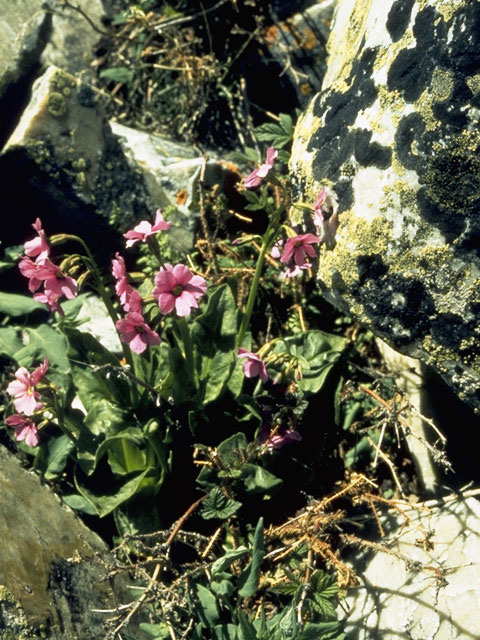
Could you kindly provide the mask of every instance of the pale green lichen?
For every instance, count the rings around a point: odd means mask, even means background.
[[[467,86],[468,86],[473,95],[477,95],[480,91],[480,72],[479,74],[475,74],[471,76],[466,79]]]
[[[54,91],[49,95],[47,104],[49,113],[55,117],[60,117],[64,116],[67,112],[67,104],[64,96],[60,93]]]
[[[450,98],[454,85],[454,78],[452,73],[448,70],[437,68],[433,71],[432,82],[432,96],[435,101],[444,102]]]
[[[0,585],[0,640],[34,640],[44,636],[35,633],[28,623],[22,607],[15,597],[7,587]]]
[[[328,251],[322,248],[320,261],[319,276],[328,288],[334,288],[333,278],[336,271],[340,273],[348,294],[348,288],[358,282],[359,272],[358,274],[357,257],[367,255],[382,255],[386,252],[388,244],[392,237],[392,230],[391,223],[381,217],[376,217],[370,222],[362,218],[354,216],[351,212],[346,212],[341,215],[341,227],[337,233],[337,245],[334,251]]]

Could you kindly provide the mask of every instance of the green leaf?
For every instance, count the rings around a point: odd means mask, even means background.
[[[212,630],[212,640],[238,640],[237,630],[236,626],[230,623],[225,623],[215,626]]]
[[[169,351],[169,357],[170,369],[172,373],[170,392],[176,405],[180,405],[186,403],[194,401],[196,397],[196,390],[194,386],[185,360],[179,348],[173,346]]]
[[[74,510],[83,512],[89,515],[97,515],[97,511],[88,500],[81,495],[77,493],[76,494],[62,495],[62,501]]]
[[[197,317],[192,327],[192,338],[196,350],[199,373],[203,395],[203,402],[206,404],[215,400],[222,392],[226,385],[233,370],[235,361],[235,341],[237,329],[237,310],[232,291],[228,285],[222,285],[214,291],[210,298],[205,312]]]
[[[212,627],[218,623],[220,616],[215,595],[208,589],[202,585],[197,583],[195,586],[196,594],[198,598],[200,606],[197,606],[199,617],[203,624],[208,628]]]
[[[4,354],[13,358],[15,357],[17,353],[23,346],[23,345],[19,337],[19,333],[17,329],[13,327],[0,327],[0,354]]]
[[[238,468],[244,464],[244,453],[247,448],[248,443],[245,434],[242,432],[238,432],[225,440],[218,446],[217,451],[218,458],[225,469]]]
[[[212,489],[203,503],[200,513],[204,519],[211,519],[213,518],[226,519],[230,517],[240,508],[242,503],[229,498],[221,490],[218,486]]]
[[[93,506],[98,516],[103,517],[107,515],[139,493],[148,487],[152,488],[156,483],[157,479],[157,472],[155,468],[150,467],[139,473],[135,474],[128,480],[121,483],[117,482],[102,494],[95,493],[84,484],[79,466],[77,465],[74,476],[75,485],[80,494]]]
[[[240,608],[238,611],[238,616],[240,627],[238,636],[238,640],[258,640],[258,636],[256,630],[254,626],[247,617],[243,611]]]
[[[92,434],[99,435],[111,436],[121,431],[129,417],[126,411],[117,405],[103,398],[99,398],[88,411],[84,421],[89,430]]]
[[[66,374],[70,372],[70,363],[67,354],[67,341],[63,335],[48,325],[43,324],[35,328],[28,327],[25,331],[28,338],[28,344],[22,347],[14,357],[20,365],[30,367],[35,360],[40,360],[48,356],[50,365],[57,367],[60,372]]]
[[[293,122],[292,117],[288,114],[280,113],[282,114],[279,114],[280,125],[284,132],[289,135],[293,137]]]
[[[145,632],[156,640],[164,640],[170,637],[170,632],[167,624],[162,622],[157,624],[153,624],[142,622],[139,626],[141,630]]]
[[[115,390],[112,384],[110,384],[105,375],[100,372],[96,373],[89,367],[87,368],[72,366],[72,373],[73,381],[78,395],[81,401],[87,410],[94,406],[99,402],[106,401],[113,404],[116,398]]]
[[[204,376],[205,383],[203,389],[203,403],[207,404],[216,400],[221,394],[225,387],[236,364],[234,360],[235,356],[233,351],[222,352],[220,349],[211,359],[203,358],[202,377]]]
[[[215,594],[225,600],[228,600],[232,594],[234,589],[233,584],[228,579],[222,579],[224,580],[216,581],[212,580],[210,583],[210,587]]]
[[[293,128],[291,119],[287,114],[282,114],[280,121],[280,124],[274,123],[265,123],[255,128],[255,134],[258,140],[269,143],[275,148],[279,149],[291,143],[293,132]]]
[[[226,569],[234,562],[240,558],[248,554],[249,550],[245,546],[241,546],[236,549],[227,551],[225,555],[215,561],[212,566],[212,575],[215,575],[221,573]]]
[[[263,518],[260,518],[258,522],[254,533],[253,540],[252,560],[251,562],[242,573],[239,578],[239,595],[242,597],[252,597],[257,591],[259,581],[261,566],[265,552],[263,530]]]
[[[308,364],[308,368],[303,368],[303,376],[299,383],[300,390],[304,392],[317,393],[323,386],[336,363],[340,360],[347,343],[344,338],[317,330],[312,330],[283,340],[284,345],[283,349],[280,342],[275,350],[280,351],[285,350]]]
[[[80,426],[80,431],[77,443],[77,457],[82,469],[87,475],[91,475],[94,471],[100,457],[96,454],[104,439],[112,436],[121,431],[130,420],[130,416],[118,406],[102,398],[87,406],[93,407],[88,412]]]
[[[119,83],[129,83],[133,80],[134,76],[134,71],[125,67],[116,67],[112,68],[105,69],[100,72],[100,78],[105,78],[113,81]]]
[[[0,259],[0,272],[10,269],[17,266],[19,258],[21,257],[24,251],[23,245],[13,245],[15,246],[6,247],[3,251],[4,255],[3,259]]]
[[[41,310],[46,311],[45,305],[36,302],[31,296],[27,296],[15,294],[0,292],[0,313],[14,317],[27,315],[35,311]]]
[[[298,640],[344,640],[345,636],[342,632],[343,625],[342,622],[336,621],[330,621],[332,622],[307,623],[299,637]]]
[[[58,478],[65,467],[70,454],[74,448],[74,444],[70,438],[64,434],[58,437],[50,439],[47,444],[48,455],[47,460],[47,467],[44,476],[46,480],[52,480]]]
[[[271,495],[279,489],[283,481],[262,467],[261,466],[249,463],[244,463],[241,468],[241,476],[246,492],[250,494],[263,493]]]
[[[142,470],[152,465],[153,459],[147,462],[147,458],[145,450],[141,448],[144,442],[141,432],[137,429],[129,427],[112,436],[105,439],[97,449],[95,456],[95,468],[99,461],[104,454],[108,452],[108,461],[112,472],[116,475],[126,475],[132,472]]]

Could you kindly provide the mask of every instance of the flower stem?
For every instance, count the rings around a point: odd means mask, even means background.
[[[119,318],[117,313],[113,305],[110,297],[103,283],[100,271],[93,255],[84,241],[79,236],[67,234],[62,234],[62,240],[72,240],[78,242],[84,250],[93,274],[97,290],[104,303],[116,329],[116,323]],[[135,369],[131,352],[125,343],[121,342],[122,349],[125,360],[134,373]]]
[[[188,371],[193,382],[195,383],[196,380],[193,353],[193,346],[190,331],[187,323],[185,317],[177,317],[177,327],[178,327],[183,345],[185,359]]]
[[[274,216],[265,233],[257,260],[256,267],[252,283],[247,301],[246,309],[239,330],[237,340],[237,347],[241,346],[245,334],[248,327],[253,310],[254,305],[265,260],[265,257],[267,252],[273,244],[277,233],[274,227],[277,220],[277,216]]]

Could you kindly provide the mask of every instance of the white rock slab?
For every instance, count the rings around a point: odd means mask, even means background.
[[[347,621],[346,632],[348,640],[478,640],[480,636],[480,503],[474,496],[463,500],[453,500],[445,504],[424,503],[426,508],[419,507],[407,511],[408,521],[398,520],[390,534],[382,540],[389,552],[376,551],[367,559],[353,561],[354,567],[360,579],[360,586],[352,590],[346,601],[348,612],[339,611]],[[366,568],[362,570],[359,565],[364,561]]]

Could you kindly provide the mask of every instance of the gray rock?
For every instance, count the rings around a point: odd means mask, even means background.
[[[94,55],[94,46],[101,36],[81,14],[58,0],[0,0],[0,98],[11,99],[7,92],[13,87],[18,92],[18,84],[24,81],[29,85],[31,81],[31,75],[37,73],[40,67],[54,64],[69,72],[89,71]],[[102,19],[106,13],[101,0],[77,0],[74,4],[82,10],[98,28],[102,28]]]
[[[141,173],[151,200],[162,209],[172,208],[168,219],[172,222],[168,237],[178,250],[185,252],[191,250],[193,243],[193,232],[197,222],[191,211],[198,210],[198,190],[201,180],[205,189],[209,189],[217,185],[223,190],[229,178],[239,177],[233,165],[223,161],[214,155],[204,158],[190,145],[173,141],[166,137],[139,131],[111,121],[112,132],[116,135],[132,170]]]
[[[266,29],[262,36],[273,58],[282,66],[282,73],[286,74],[296,91],[299,105],[306,106],[312,95],[321,89],[322,82],[326,67],[326,52],[325,45],[329,35],[331,19],[337,0],[322,0],[282,21],[278,21]]]
[[[81,12],[65,5],[61,0],[47,0],[52,11],[52,26],[50,36],[41,57],[41,62],[45,67],[54,65],[72,74],[83,73],[89,77],[95,75],[91,65],[95,57],[95,49],[96,45],[102,37],[102,31],[106,33],[102,20],[109,15],[102,0],[76,0],[70,4],[81,10]]]
[[[395,379],[396,388],[402,392],[410,406],[408,410],[402,412],[402,418],[408,423],[408,429],[403,429],[403,433],[413,461],[420,487],[431,495],[437,492],[440,477],[439,470],[439,457],[443,451],[444,439],[440,436],[440,432],[433,429],[432,424],[428,425],[423,418],[428,412],[428,397],[425,392],[425,377],[424,366],[420,361],[398,353],[381,340],[377,339],[376,343],[388,368],[390,373]],[[403,425],[400,423],[401,430]]]
[[[88,333],[98,340],[106,349],[113,353],[121,353],[122,349],[118,334],[109,315],[106,307],[102,300],[97,296],[93,295],[87,295],[84,300],[76,319],[82,322],[77,329],[83,333]]]
[[[103,614],[93,612],[92,609],[115,609],[115,588],[122,597],[129,598],[117,580],[116,586],[108,580],[106,564],[108,553],[105,543],[85,526],[48,488],[42,485],[38,476],[23,469],[18,460],[0,445],[0,535],[2,542],[2,558],[0,564],[0,637],[30,638],[33,629],[47,633],[44,637],[62,640],[77,638],[96,640],[102,636],[102,623],[105,619]],[[18,635],[6,636],[6,629],[10,634],[17,631]]]
[[[477,64],[480,32],[480,3],[463,0],[345,0],[337,5],[331,36],[328,43],[329,59],[323,87],[297,125],[291,166],[296,199],[313,203],[320,186],[328,185],[338,194],[340,215],[335,248],[328,252],[322,247],[318,275],[321,288],[329,300],[355,316],[396,349],[432,365],[456,391],[460,398],[471,404],[477,411],[480,407],[480,354],[479,350],[480,258],[478,252],[480,233],[480,161],[479,157],[480,77]]]
[[[111,224],[121,223],[126,227],[138,219],[145,218],[145,211],[155,211],[155,203],[150,199],[140,171],[129,167],[116,138],[111,132],[108,122],[92,90],[55,66],[51,66],[34,84],[31,99],[0,157],[3,173],[19,192],[15,197],[26,198],[25,193],[32,192],[31,200],[48,201],[44,208],[57,217],[56,229],[67,231],[89,231],[92,237],[99,234],[103,226],[104,231]],[[20,209],[29,209],[26,204]]]
[[[51,29],[51,15],[43,9],[41,0],[19,0],[13,4],[10,0],[0,0],[0,99],[4,96],[10,86],[15,85],[21,78],[30,74],[34,66],[38,61],[42,52],[46,45]]]
[[[407,637],[413,640],[473,640],[480,637],[480,504],[477,499],[470,497],[465,499],[421,504],[412,509],[404,509],[404,516],[390,519],[390,533],[381,541],[386,550],[367,554],[362,560],[358,555],[352,563],[361,584],[350,591],[345,603],[348,611],[339,608],[339,616],[347,620],[345,632],[349,640],[399,640]]]

